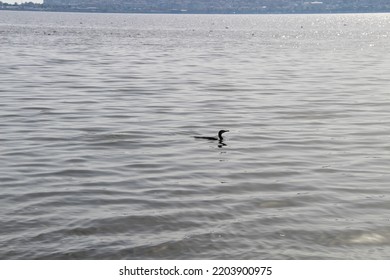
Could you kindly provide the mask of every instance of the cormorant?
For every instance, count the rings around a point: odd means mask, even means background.
[[[219,140],[221,143],[223,139],[222,134],[226,132],[229,132],[229,130],[220,130],[218,133],[218,137],[210,137],[198,136],[194,136],[195,138],[200,139],[212,140],[214,141]]]

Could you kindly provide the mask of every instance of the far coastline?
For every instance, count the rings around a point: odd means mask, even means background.
[[[326,2],[316,1],[300,2],[302,1],[286,1],[280,0],[275,2],[273,6],[267,6],[265,1],[259,0],[251,2],[244,0],[238,1],[237,6],[231,6],[225,5],[224,0],[219,0],[219,5],[206,5],[200,0],[198,4],[195,0],[191,6],[176,2],[169,5],[169,1],[154,1],[152,6],[149,0],[139,1],[137,4],[129,3],[123,0],[122,4],[111,5],[106,2],[96,5],[97,1],[92,5],[86,1],[78,4],[76,0],[45,0],[43,4],[30,2],[9,4],[0,1],[0,10],[13,11],[33,11],[56,12],[106,13],[128,13],[161,14],[312,14],[367,13],[390,13],[390,3],[387,4],[377,0],[369,1],[364,0],[352,1],[331,0]]]

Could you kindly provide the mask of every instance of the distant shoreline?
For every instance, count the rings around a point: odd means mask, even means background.
[[[373,13],[390,13],[390,5],[379,7],[371,7],[367,8],[357,7],[344,7],[330,9],[325,7],[317,8],[312,7],[308,9],[297,8],[294,10],[284,8],[264,9],[260,8],[248,10],[243,8],[239,10],[226,8],[205,10],[205,8],[190,9],[163,9],[133,8],[124,9],[119,7],[108,7],[104,8],[98,7],[52,6],[44,4],[31,3],[16,4],[18,3],[13,4],[3,3],[0,0],[0,10],[11,11],[27,11],[50,12],[61,12],[84,13],[106,13],[139,14],[217,14],[224,14],[228,15],[233,14],[253,15],[270,14],[351,14],[358,13],[362,14]]]
[[[77,13],[100,14],[153,14],[180,15],[295,15],[303,15],[318,14],[322,15],[341,14],[389,14],[390,10],[388,11],[343,11],[321,12],[271,12],[261,12],[263,13],[255,12],[193,12],[187,11],[189,12],[153,11],[102,11],[78,10],[44,9],[9,9],[0,7],[0,11],[7,11],[18,12],[16,11],[25,12],[42,12],[65,13]]]

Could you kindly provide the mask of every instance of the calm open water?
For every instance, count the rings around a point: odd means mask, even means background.
[[[390,259],[390,14],[288,15],[175,15],[85,14],[0,11],[0,259]],[[194,135],[214,136],[219,129],[230,129],[223,142],[194,139]]]

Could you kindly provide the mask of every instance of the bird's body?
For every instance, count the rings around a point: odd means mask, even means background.
[[[202,139],[215,141],[219,139],[216,137],[209,137],[197,136],[193,136],[197,139]]]
[[[226,132],[229,132],[229,130],[220,130],[218,133],[218,137],[213,137],[197,136],[193,136],[198,139],[203,139],[208,140],[215,141],[219,140],[221,142],[223,139],[222,134]]]

